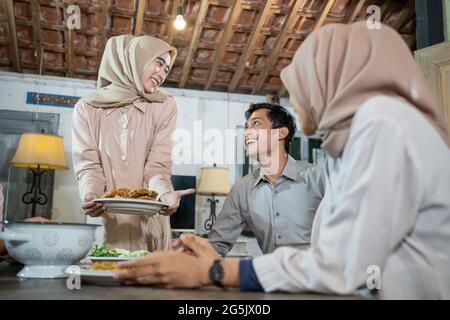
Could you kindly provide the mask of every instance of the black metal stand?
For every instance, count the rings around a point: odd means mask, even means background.
[[[46,195],[41,191],[41,176],[47,172],[47,170],[42,170],[38,164],[37,169],[29,169],[33,174],[33,179],[32,186],[29,192],[25,193],[22,198],[22,201],[26,204],[32,204],[32,211],[31,216],[35,218],[36,212],[36,208],[37,204],[44,205],[47,203],[48,199]]]
[[[216,205],[219,201],[220,200],[215,200],[214,195],[212,195],[212,199],[207,199],[208,202],[210,202],[210,215],[208,219],[206,220],[205,221],[204,226],[205,230],[206,230],[210,231],[216,219],[215,209]]]

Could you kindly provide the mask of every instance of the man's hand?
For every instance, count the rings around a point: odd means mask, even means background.
[[[171,241],[171,249],[180,252],[182,252],[189,255],[195,255],[194,253],[188,246],[183,243],[185,242],[189,242],[189,240],[194,239],[202,239],[200,240],[195,240],[202,244],[203,244],[203,250],[205,250],[211,254],[212,255],[213,255],[217,254],[216,250],[214,250],[209,244],[208,240],[201,236],[196,236],[194,234],[186,233],[180,237]],[[213,249],[213,250],[214,251],[210,251],[210,249]],[[191,238],[191,236],[194,236],[194,238]]]
[[[184,254],[194,255],[194,253],[187,247],[183,244],[181,239],[179,238],[175,239],[174,238],[171,242],[171,249],[176,251],[186,253]]]
[[[182,197],[190,194],[195,193],[195,189],[191,189],[172,191],[173,192],[168,192],[164,194],[160,197],[160,201],[166,204],[167,204],[167,206],[163,206],[160,211],[159,214],[164,215],[170,215],[176,212],[176,211],[180,204],[180,201]]]
[[[124,280],[126,284],[138,284],[161,285],[167,288],[193,288],[211,284],[208,273],[209,269],[214,261],[220,257],[206,239],[190,234],[183,234],[180,238],[184,246],[193,252],[191,256],[178,251],[157,251],[150,256],[141,259],[119,263],[120,270],[116,273],[115,278]]]
[[[81,207],[84,213],[92,217],[97,217],[101,216],[106,213],[106,208],[103,203],[99,203],[91,201],[96,198],[97,198],[95,194],[89,193],[85,196],[85,200],[82,204]]]

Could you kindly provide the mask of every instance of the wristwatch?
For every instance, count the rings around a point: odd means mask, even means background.
[[[221,264],[220,265],[221,259],[216,259],[213,263],[209,270],[209,277],[213,284],[217,286],[217,287],[224,288],[224,286],[221,282],[224,276],[224,270]]]

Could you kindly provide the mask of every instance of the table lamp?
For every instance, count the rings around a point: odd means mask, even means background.
[[[215,196],[224,196],[228,194],[230,189],[229,178],[229,172],[228,168],[216,167],[215,163],[214,166],[210,167],[202,168],[201,172],[199,185],[197,189],[197,194],[211,196],[211,198],[206,199],[210,204],[210,213],[209,218],[205,221],[204,226],[205,230],[211,230],[216,218],[215,207],[218,202],[215,198]]]
[[[26,133],[21,135],[18,146],[13,158],[10,163],[11,166],[16,167],[28,168],[33,175],[33,180],[31,189],[23,195],[22,200],[25,204],[32,204],[32,218],[36,213],[36,204],[45,205],[48,200],[47,196],[41,191],[41,176],[49,170],[59,170],[68,169],[65,157],[63,140],[62,136],[40,133]]]

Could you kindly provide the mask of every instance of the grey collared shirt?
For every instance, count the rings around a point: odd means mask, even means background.
[[[233,186],[212,229],[209,234],[209,240],[218,253],[225,256],[235,243],[245,224],[252,230],[263,253],[269,253],[281,246],[291,246],[299,248],[309,248],[313,220],[324,193],[324,179],[323,168],[312,165],[304,161],[297,161],[289,157],[282,174],[272,185],[258,169],[238,180]]]

